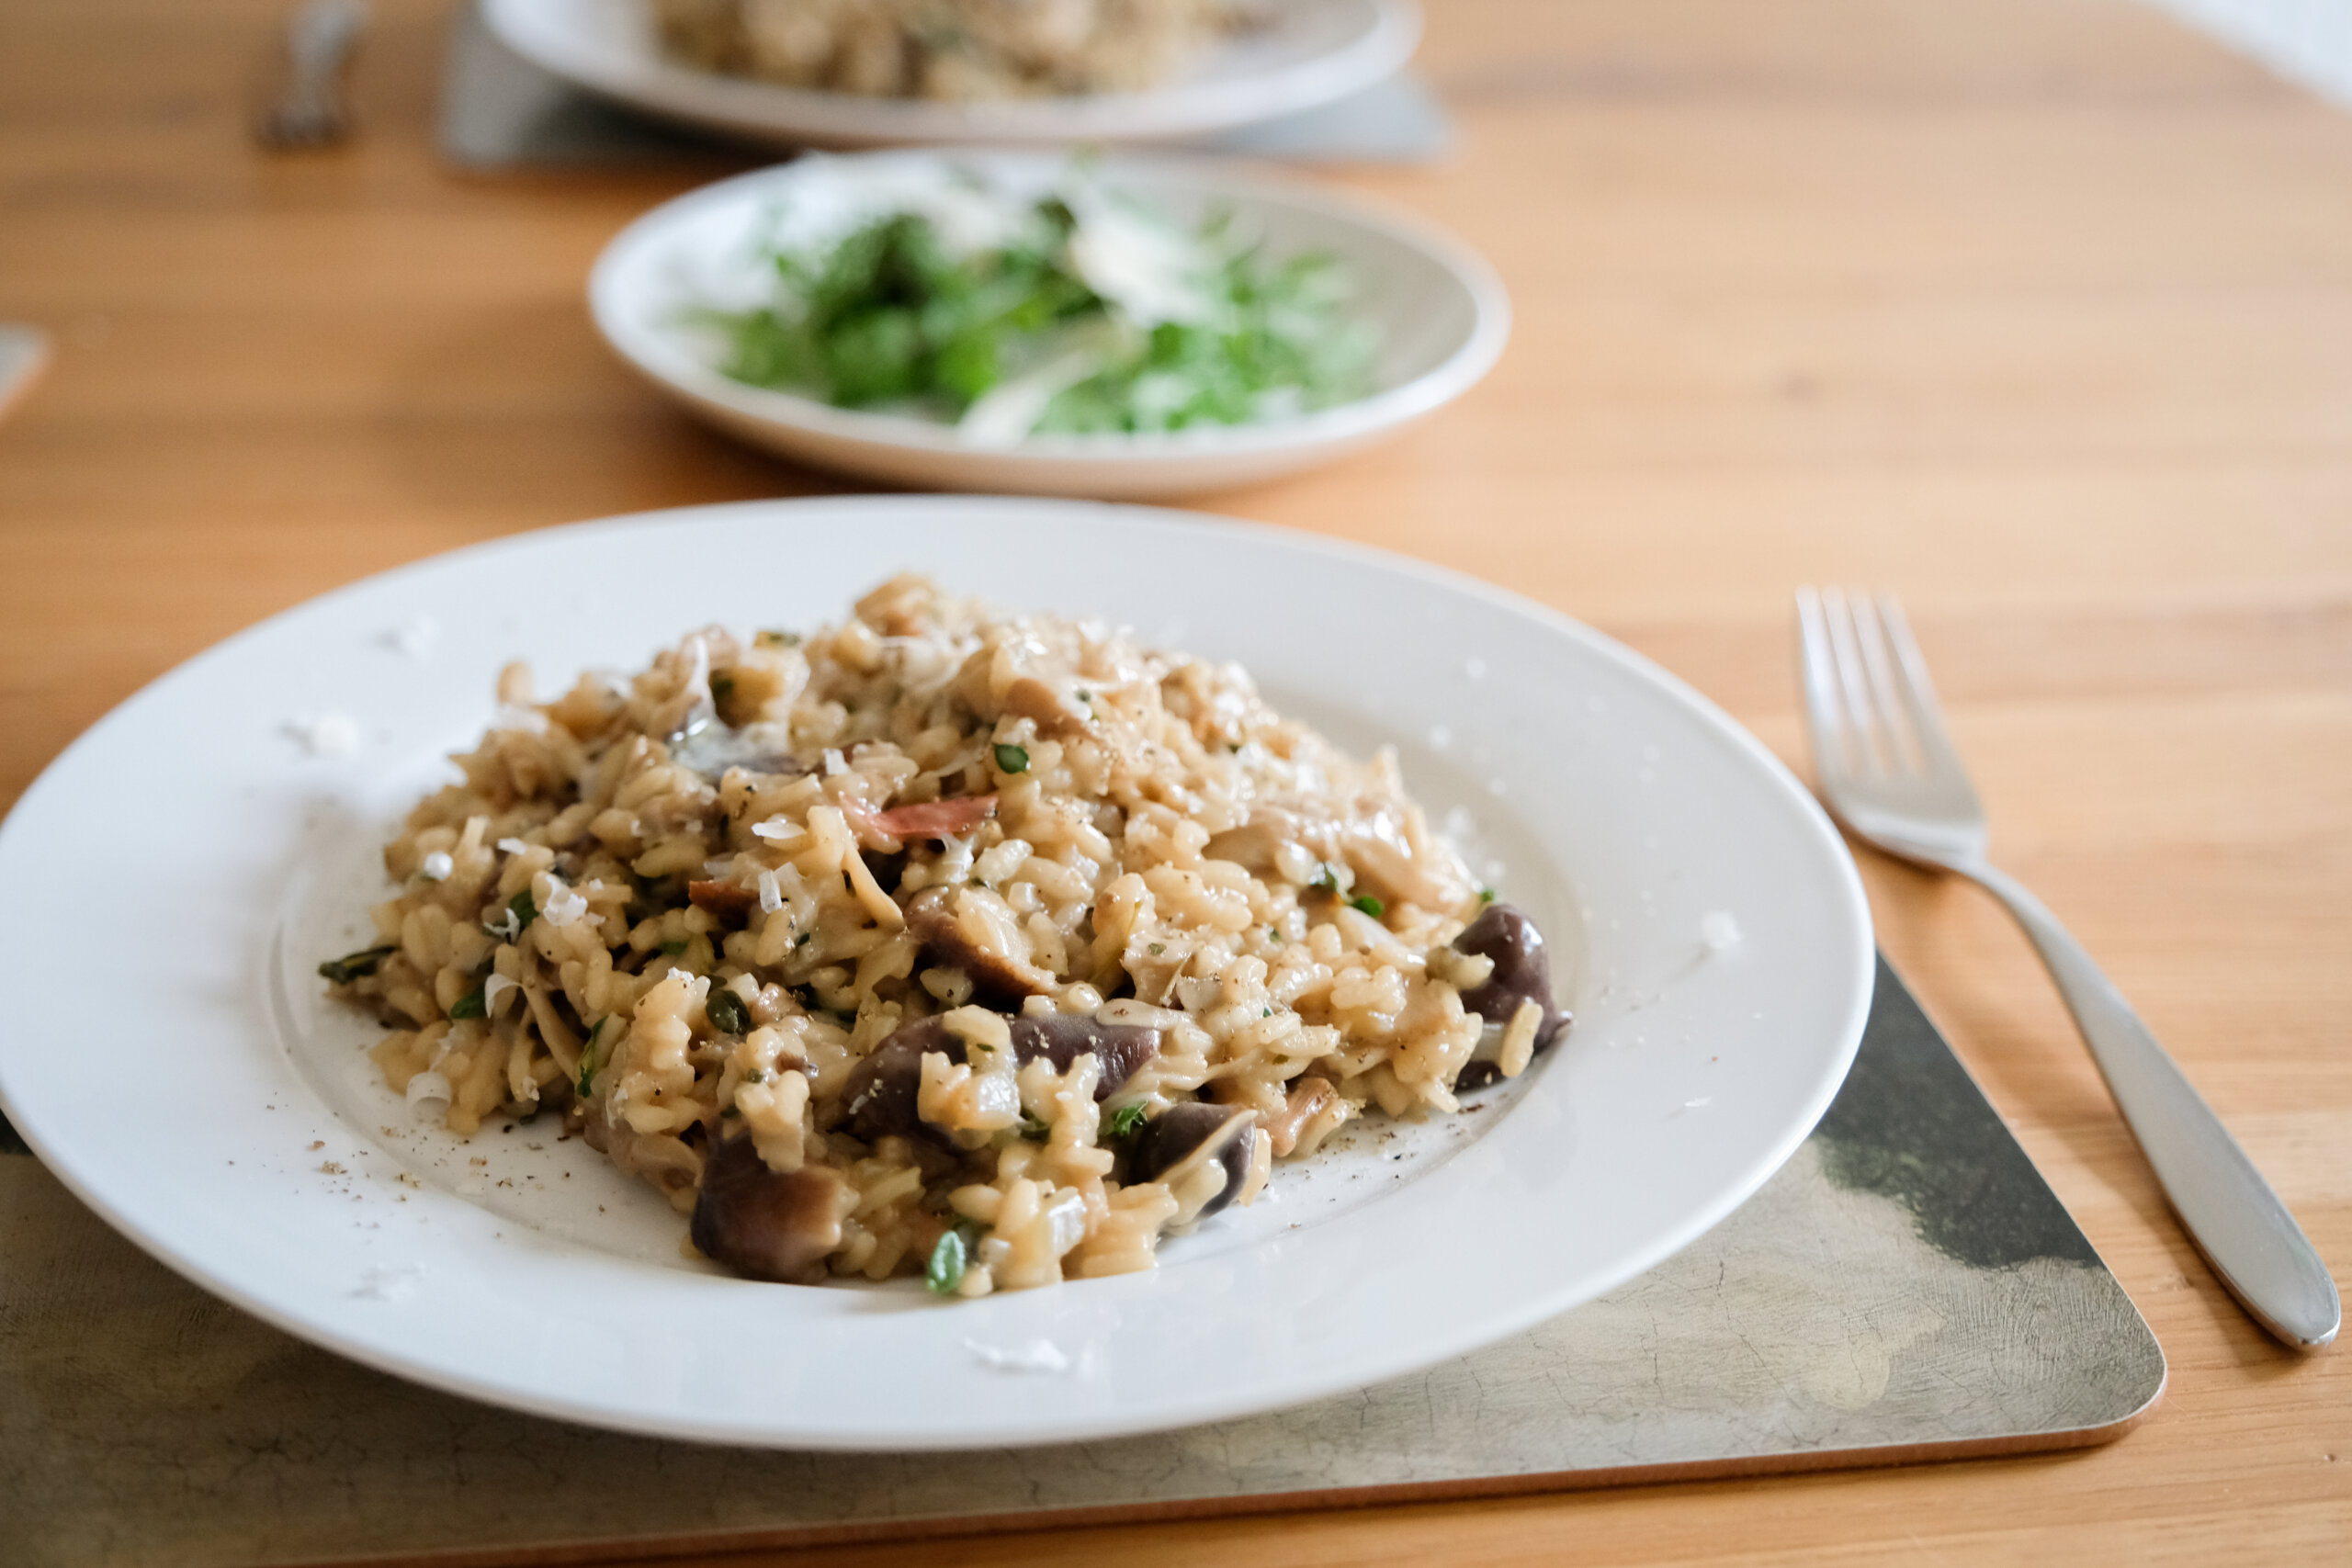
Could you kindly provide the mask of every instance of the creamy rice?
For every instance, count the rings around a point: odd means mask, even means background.
[[[762,78],[788,85],[871,96],[967,100],[1141,90],[1166,79],[1213,39],[1244,23],[1254,9],[1246,0],[652,0],[662,39],[673,53],[706,69]]]
[[[1474,881],[1405,792],[1392,751],[1360,762],[1266,706],[1241,669],[1142,649],[1103,626],[1037,615],[1010,619],[906,576],[875,589],[842,624],[813,633],[698,631],[627,681],[594,674],[544,703],[519,665],[501,675],[499,723],[384,852],[401,893],[372,910],[379,944],[321,971],[391,1027],[373,1054],[391,1089],[460,1135],[493,1119],[552,1113],[691,1216],[694,1244],[742,1274],[789,1281],[926,1271],[933,1289],[965,1295],[1151,1268],[1159,1238],[1261,1192],[1278,1161],[1303,1157],[1351,1119],[1454,1111],[1459,1089],[1519,1072],[1560,1033],[1540,933]]]

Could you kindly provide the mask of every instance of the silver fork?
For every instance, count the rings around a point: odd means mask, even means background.
[[[1988,833],[1980,802],[1946,730],[1938,700],[1900,606],[1893,598],[1805,588],[1797,594],[1810,739],[1822,793],[1836,815],[1860,839],[1900,858],[1969,877],[1996,897],[2021,924],[2051,972],[2123,1114],[2185,1228],[2223,1283],[2263,1326],[2286,1343],[2309,1351],[2329,1344],[2340,1326],[2340,1304],[2334,1280],[2293,1217],[2173,1060],[2086,951],[2034,896],[1985,860]]]
[[[368,19],[365,0],[305,0],[286,25],[287,77],[279,96],[260,119],[256,131],[266,145],[283,150],[322,147],[342,141],[350,129],[350,117],[344,87],[344,73]]]

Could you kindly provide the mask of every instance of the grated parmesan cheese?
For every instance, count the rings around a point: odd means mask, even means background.
[[[421,614],[383,634],[383,642],[408,658],[422,660],[428,656],[441,631],[440,624],[431,615]]]
[[[588,911],[587,899],[559,878],[549,874],[550,890],[539,910],[540,916],[553,927],[563,928],[571,926]]]
[[[1059,1373],[1069,1371],[1073,1364],[1069,1356],[1050,1341],[1039,1338],[1011,1348],[988,1346],[968,1338],[965,1342],[966,1348],[983,1364],[995,1371],[1017,1373]]]
[[[330,709],[322,713],[299,716],[287,724],[284,729],[313,757],[335,759],[350,756],[357,750],[361,738],[358,723],[348,716]]]

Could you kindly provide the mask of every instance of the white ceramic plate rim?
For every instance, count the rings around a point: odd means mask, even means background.
[[[1857,874],[1828,820],[1777,760],[1697,693],[1625,649],[1550,610],[1454,573],[1349,544],[1147,508],[967,497],[882,497],[736,504],[633,515],[487,543],[381,574],[271,618],[166,674],[93,728],[37,779],[0,831],[0,886],[17,895],[0,908],[0,934],[34,971],[62,979],[74,969],[73,908],[28,907],[45,843],[81,809],[95,755],[166,716],[177,697],[273,643],[381,612],[399,592],[463,570],[495,569],[537,553],[636,544],[652,532],[820,523],[968,540],[975,527],[1127,530],[1127,539],[1277,558],[1295,568],[1355,569],[1533,626],[1611,679],[1656,694],[1674,720],[1745,771],[1739,789],[1788,829],[1786,846],[1817,874],[1822,946],[1805,951],[1837,1005],[1804,1044],[1790,1111],[1769,1127],[1739,1130],[1736,1171],[1630,1245],[1536,1288],[1488,1300],[1477,1289],[1502,1263],[1398,1272],[1393,1235],[1401,1220],[1430,1221],[1463,1186],[1468,1155],[1383,1199],[1377,1224],[1362,1214],[1193,1266],[966,1303],[967,1316],[902,1345],[910,1353],[966,1326],[1009,1343],[1037,1324],[1119,1321],[1216,1297],[1224,1281],[1306,1284],[1307,1300],[1360,1283],[1329,1278],[1327,1263],[1390,1255],[1389,1272],[1361,1281],[1376,1295],[1408,1280],[1420,1296],[1451,1303],[1462,1315],[1414,1323],[1412,1336],[1356,1344],[1305,1371],[1277,1366],[1248,1380],[1203,1374],[1140,1403],[1072,1410],[1023,1386],[977,1415],[950,1402],[950,1416],[884,1423],[827,1410],[709,1416],[672,1389],[584,1394],[499,1361],[496,1348],[420,1348],[413,1330],[384,1331],[298,1277],[311,1262],[275,1233],[249,1243],[269,1269],[255,1281],[248,1257],[230,1257],[218,1235],[191,1243],[146,1220],[152,1199],[101,1118],[78,1117],[59,1069],[25,1042],[64,1038],[82,1023],[86,992],[36,987],[0,1048],[0,1104],[39,1156],[81,1199],[160,1260],[270,1323],[373,1366],[452,1392],[553,1416],[662,1436],[772,1446],[865,1450],[988,1447],[1099,1438],[1193,1424],[1295,1404],[1419,1369],[1529,1326],[1641,1273],[1701,1235],[1754,1191],[1799,1145],[1844,1079],[1866,1019],[1873,961],[1870,920]],[[803,1320],[839,1334],[859,1327],[844,1312],[867,1293],[827,1289],[796,1292],[671,1272],[647,1285],[603,1262],[556,1249],[488,1245],[489,1223],[459,1200],[426,1194],[417,1214],[458,1233],[436,1241],[454,1260],[454,1303],[492,1303],[509,1290],[560,1293],[616,1283],[733,1322]],[[302,1097],[301,1076],[274,1045],[271,1093]],[[1525,1143],[1512,1121],[1503,1121],[1470,1149]],[[1546,1081],[1539,1071],[1518,1110],[1519,1118]],[[688,1367],[707,1379],[733,1370]]]
[[[1114,141],[1159,141],[1229,130],[1331,103],[1384,80],[1404,67],[1419,41],[1423,19],[1414,0],[1360,0],[1363,25],[1336,49],[1269,70],[1234,76],[1204,75],[1141,93],[967,104],[876,98],[796,88],[717,73],[608,43],[569,22],[570,0],[552,5],[527,0],[484,0],[483,17],[499,39],[537,66],[596,93],[675,118],[776,141],[805,139],[823,144]]]
[[[1471,299],[1473,328],[1450,355],[1418,376],[1358,400],[1295,416],[1236,426],[1202,426],[1170,432],[1042,434],[999,446],[974,446],[941,422],[836,407],[798,394],[748,385],[727,377],[631,304],[621,282],[624,274],[672,243],[672,233],[707,209],[735,206],[755,192],[787,190],[801,164],[788,164],[729,178],[676,197],[636,220],[607,244],[592,269],[587,290],[591,316],[611,347],[648,379],[694,402],[729,411],[747,420],[875,449],[905,449],[981,464],[1039,460],[1105,469],[1187,457],[1234,457],[1338,446],[1410,423],[1461,397],[1494,367],[1509,338],[1512,312],[1500,278],[1476,251],[1430,226],[1362,201],[1201,158],[1121,154],[1101,164],[1104,183],[1115,188],[1127,175],[1186,182],[1263,206],[1286,207],[1357,227],[1425,256],[1451,276]],[[1060,162],[1054,155],[998,149],[955,154],[955,161],[1010,160],[1028,166]],[[851,159],[929,161],[938,153],[896,152],[842,155]]]

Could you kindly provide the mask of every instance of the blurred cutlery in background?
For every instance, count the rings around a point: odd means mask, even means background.
[[[285,36],[287,73],[275,100],[262,117],[256,133],[265,145],[280,151],[321,147],[341,142],[350,132],[351,117],[345,89],[345,75],[368,19],[365,0],[306,0],[287,21]]]
[[[6,416],[31,389],[52,356],[49,335],[39,328],[23,324],[0,322],[0,416]]]

